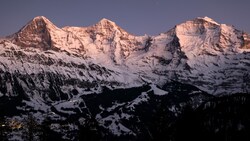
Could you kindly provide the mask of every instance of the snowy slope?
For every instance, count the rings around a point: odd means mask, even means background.
[[[2,65],[3,71],[9,70],[13,72],[17,71],[23,74],[47,72],[62,75],[64,78],[97,83],[96,85],[106,85],[112,83],[111,87],[129,87],[142,85],[145,83],[153,83],[160,86],[164,85],[167,81],[174,80],[194,85],[211,94],[236,93],[249,91],[248,82],[244,82],[249,78],[250,63],[249,46],[249,35],[238,30],[231,26],[223,24],[219,24],[207,17],[199,18],[177,25],[169,31],[156,36],[135,36],[128,33],[113,22],[106,19],[103,19],[95,25],[88,27],[65,27],[61,29],[57,27],[45,17],[41,16],[35,18],[14,35],[10,36],[9,40],[2,41],[1,46],[1,50],[3,59]],[[13,49],[23,55],[13,54]]]

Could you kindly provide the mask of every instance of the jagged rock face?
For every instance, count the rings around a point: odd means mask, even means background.
[[[180,81],[186,81],[190,84],[196,85],[198,87],[212,94],[218,94],[227,93],[228,90],[234,93],[248,91],[248,87],[243,86],[245,82],[243,79],[237,79],[245,77],[248,79],[249,73],[249,64],[242,60],[249,60],[249,55],[248,51],[243,49],[244,44],[247,44],[247,41],[242,39],[244,35],[244,33],[237,30],[230,26],[223,24],[219,24],[209,18],[205,17],[206,18],[198,18],[194,20],[186,22],[176,26],[175,30],[180,46],[181,50],[187,58],[185,62],[189,72],[181,70],[178,74]],[[243,90],[237,91],[242,88]]]
[[[106,19],[102,19],[101,21],[94,25],[89,27],[64,27],[63,30],[73,33],[79,38],[84,45],[85,47],[86,54],[93,58],[98,60],[101,57],[102,61],[105,56],[105,60],[119,65],[124,64],[124,61],[134,52],[138,50],[143,50],[144,48],[144,43],[147,38],[145,37],[137,37],[129,34],[113,22]]]
[[[38,48],[47,49],[51,48],[52,45],[51,40],[50,32],[48,27],[51,26],[53,27],[52,23],[48,22],[44,17],[39,17],[35,18],[31,21],[16,34],[15,43],[16,44],[23,47],[34,47]],[[49,25],[50,24],[52,25]]]
[[[32,20],[18,32],[15,34],[11,36],[14,44],[15,44],[21,47],[31,47],[46,50],[50,49],[51,50],[58,50],[62,49],[63,50],[72,49],[79,50],[83,50],[83,45],[82,45],[80,40],[73,34],[65,31],[57,27],[50,21],[46,18],[42,16],[38,17],[37,17]]]

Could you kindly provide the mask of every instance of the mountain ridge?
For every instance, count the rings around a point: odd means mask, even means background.
[[[248,76],[249,65],[248,64],[249,35],[230,26],[223,24],[219,24],[210,18],[206,17],[202,18],[199,17],[177,25],[167,32],[154,36],[135,36],[128,33],[113,22],[107,19],[103,19],[93,26],[83,27],[70,27],[58,28],[45,17],[40,16],[33,19],[10,39],[10,42],[22,48],[33,47],[31,48],[41,49],[45,51],[54,50],[56,55],[52,59],[56,65],[59,62],[56,56],[65,56],[65,62],[83,65],[87,67],[91,64],[95,64],[101,68],[105,68],[105,73],[102,72],[101,75],[96,74],[92,77],[88,69],[84,71],[85,76],[74,75],[73,78],[83,78],[87,81],[105,81],[116,82],[123,87],[143,85],[145,83],[154,83],[160,86],[171,80],[186,82],[192,84],[209,93],[219,94],[226,90],[222,80],[213,79],[218,77],[228,82],[231,86],[225,86],[230,88],[233,93],[241,92],[243,79],[243,75]],[[224,71],[234,71],[238,76],[239,84],[236,86],[231,83],[231,79],[237,79],[230,76]],[[76,58],[84,58],[84,61],[74,62],[72,56],[59,54],[66,51],[69,55],[73,53]],[[247,66],[231,70],[232,64],[236,65],[237,61],[242,66]],[[69,68],[59,65],[64,70]],[[239,61],[240,58],[245,58],[245,61]],[[56,73],[63,74],[58,69]],[[66,75],[72,76],[71,73]],[[55,71],[55,67],[51,70]]]

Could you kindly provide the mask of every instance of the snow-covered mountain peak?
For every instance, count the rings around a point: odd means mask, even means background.
[[[50,20],[43,16],[38,16],[34,18],[27,24],[21,29],[21,31],[26,30],[35,30],[40,31],[42,29],[54,30],[58,30],[59,28],[53,24]]]
[[[104,29],[108,28],[112,29],[118,27],[115,22],[109,20],[105,18],[102,19],[96,24],[93,26],[100,28],[106,28]]]
[[[194,31],[199,34],[202,34],[203,33],[205,29],[215,29],[221,25],[219,24],[210,18],[206,17],[203,18],[199,17],[192,20],[189,20],[180,24],[179,23],[176,27],[177,32],[193,33]]]
[[[220,24],[216,22],[216,21],[209,17],[205,16],[206,17],[200,17],[196,18],[199,20],[203,20],[207,22],[213,23],[214,24],[218,25]]]
[[[46,49],[51,47],[51,37],[50,33],[60,29],[57,27],[51,22],[46,18],[43,16],[39,16],[34,18],[29,22],[20,30],[16,33],[14,35],[10,36],[15,44],[24,47],[34,47],[39,48]]]
[[[105,18],[101,19],[98,23],[91,27],[95,29],[94,30],[101,32],[105,34],[109,34],[120,33],[126,34],[127,32],[120,27],[114,22]]]
[[[208,41],[209,42],[213,44],[218,41],[219,35],[221,31],[220,27],[221,25],[217,23],[213,20],[210,18],[206,17],[202,18],[199,17],[192,20],[189,20],[183,23],[177,25],[174,30],[175,30],[176,37],[178,37],[180,45],[180,46],[185,47],[197,47],[197,44],[201,45]],[[210,40],[205,40],[208,39]]]
[[[212,19],[208,17],[199,17],[192,20],[189,20],[183,23],[177,25],[174,29],[176,37],[177,37],[181,47],[183,47],[189,50],[193,50],[195,48],[200,47],[204,48],[223,49],[227,50],[230,48],[247,48],[249,39],[247,35],[248,34],[244,35],[242,31],[238,30],[233,26],[224,24],[220,24],[216,22]],[[201,49],[198,50],[201,51]],[[231,44],[234,43],[233,45]]]
[[[111,25],[116,26],[116,23],[108,19],[104,18],[102,18],[98,23],[98,24],[105,25]]]
[[[51,23],[46,17],[42,16],[36,16],[38,17],[34,17],[32,21],[43,21],[47,23]]]

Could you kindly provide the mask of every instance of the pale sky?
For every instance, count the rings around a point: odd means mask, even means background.
[[[111,20],[130,33],[137,35],[142,35],[146,34],[151,35],[156,35],[162,32],[166,32],[175,26],[175,25],[194,18],[207,16],[213,19],[219,23],[223,23],[233,25],[238,29],[250,33],[250,0],[0,0],[0,36],[5,36],[16,32],[23,26],[32,19],[37,16],[44,16],[46,17],[59,27],[68,26],[89,26],[95,24],[102,18],[106,18]]]

